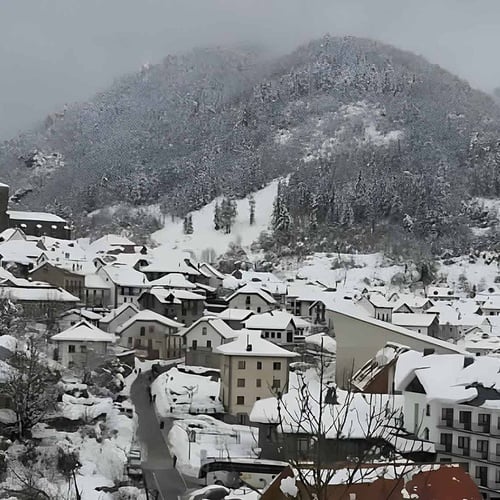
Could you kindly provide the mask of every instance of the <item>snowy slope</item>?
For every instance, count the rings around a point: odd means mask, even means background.
[[[192,213],[194,233],[190,235],[183,234],[183,219],[177,219],[173,221],[167,218],[164,228],[152,234],[153,240],[159,244],[164,245],[173,249],[188,250],[192,251],[199,260],[203,251],[212,248],[218,256],[227,250],[229,242],[237,242],[246,250],[250,247],[251,243],[256,240],[262,231],[267,230],[272,212],[273,204],[277,189],[278,180],[276,180],[254,194],[255,202],[255,225],[249,226],[249,206],[248,197],[237,201],[238,214],[234,225],[230,234],[225,234],[220,231],[215,231],[213,222],[215,201],[221,202],[221,197],[215,200],[201,209]]]

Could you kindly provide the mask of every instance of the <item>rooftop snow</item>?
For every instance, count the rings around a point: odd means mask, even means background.
[[[303,320],[294,316],[286,311],[277,310],[265,313],[253,315],[245,321],[245,327],[249,329],[270,330],[285,330],[291,322],[296,324],[296,320],[300,320],[298,322],[301,327],[309,324]]]
[[[243,309],[228,308],[218,313],[213,313],[213,315],[223,320],[228,321],[243,321],[253,315],[255,311]]]
[[[234,330],[227,325],[223,320],[217,317],[211,316],[205,316],[195,321],[191,326],[186,328],[182,333],[182,335],[186,335],[188,333],[200,324],[207,323],[213,328],[225,339],[231,339],[237,337],[242,332],[247,330]]]
[[[112,310],[107,314],[100,320],[100,323],[109,323],[112,321],[128,309],[132,309],[133,310],[138,314],[139,310],[134,304],[130,303],[124,303],[117,308]]]
[[[276,300],[268,293],[259,288],[256,288],[250,284],[248,284],[243,287],[237,290],[232,294],[228,297],[226,299],[227,302],[231,301],[235,297],[241,294],[252,294],[260,296],[263,300],[269,304],[276,304]]]
[[[255,330],[250,333],[242,334],[233,341],[219,346],[215,350],[220,353],[229,356],[251,356],[274,357],[294,358],[299,355],[282,348],[275,344],[262,338],[260,331]],[[251,345],[251,349],[247,348]]]
[[[92,325],[83,320],[80,322],[72,326],[66,330],[51,337],[51,341],[71,341],[94,342],[114,342],[116,338],[114,335],[107,333]]]
[[[123,265],[116,265],[112,264],[101,267],[102,269],[114,283],[120,286],[131,287],[136,287],[143,288],[149,286],[145,275],[131,267]]]
[[[47,222],[51,222],[66,223],[66,220],[54,214],[42,212],[18,211],[9,210],[8,212],[10,219],[19,220],[42,221]]]
[[[145,309],[140,311],[134,316],[129,319],[124,323],[117,328],[116,332],[117,334],[121,332],[129,327],[133,324],[139,321],[148,322],[154,322],[159,323],[165,326],[173,328],[182,328],[185,326],[183,324],[161,315],[153,311]]]
[[[189,281],[185,278],[183,274],[177,273],[170,273],[158,279],[149,282],[151,286],[163,286],[168,288],[189,289],[193,289],[198,286]]]
[[[392,322],[394,325],[412,327],[429,327],[436,318],[436,314],[424,313],[393,313],[392,316]]]

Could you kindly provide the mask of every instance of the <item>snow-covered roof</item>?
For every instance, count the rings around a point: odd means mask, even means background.
[[[217,317],[211,316],[204,316],[185,329],[182,333],[182,335],[186,335],[200,324],[209,324],[213,328],[225,339],[229,339],[237,337],[242,331],[246,332],[246,330],[234,330],[227,325],[223,320]]]
[[[249,329],[270,330],[285,330],[292,321],[296,327],[305,327],[310,326],[308,322],[291,314],[286,311],[278,310],[269,312],[261,314],[254,314],[245,321],[245,327]]]
[[[10,210],[6,213],[8,213],[10,219],[19,220],[24,220],[37,221],[65,223],[66,220],[54,214],[43,212],[21,211],[16,211]]]
[[[481,306],[482,311],[483,310],[500,310],[500,296],[489,296],[484,302]]]
[[[157,313],[153,311],[145,309],[140,311],[117,328],[116,332],[119,333],[125,330],[132,325],[137,322],[152,322],[159,323],[165,326],[173,328],[183,328],[184,325],[171,319]]]
[[[128,309],[130,309],[136,313],[138,313],[139,309],[134,304],[129,302],[130,303],[124,303],[117,308],[112,310],[101,319],[100,318],[100,323],[109,323],[115,319]]]
[[[227,356],[251,356],[294,358],[299,355],[289,351],[265,339],[261,338],[261,331],[253,331],[249,332],[248,330],[245,332],[241,332],[240,336],[233,341],[222,345],[215,348],[216,351]]]
[[[227,308],[217,313],[213,313],[213,315],[223,320],[228,321],[244,321],[255,313],[251,310],[231,308]]]
[[[36,286],[34,282],[32,286],[17,286],[13,287],[9,286],[5,287],[0,287],[0,297],[8,298],[15,301],[23,301],[28,302],[32,301],[43,302],[71,302],[75,303],[80,301],[80,298],[74,296],[62,288],[58,288],[50,286]]]
[[[18,240],[9,240],[11,241],[4,242],[0,244],[0,257],[2,261],[9,262],[14,262],[28,265],[34,263],[42,253],[42,249],[39,248],[36,241]]]
[[[243,287],[237,290],[232,294],[228,297],[226,299],[228,302],[239,295],[244,294],[251,294],[260,296],[263,300],[269,304],[276,304],[276,300],[268,293],[258,288],[253,287],[251,284],[248,284]]]
[[[215,267],[208,263],[204,262],[203,262],[199,264],[199,268],[201,269],[205,269],[207,271],[215,277],[219,279],[224,279],[225,275],[216,269]]]
[[[137,271],[133,268],[125,265],[112,264],[104,266],[101,268],[109,277],[114,283],[120,286],[131,287],[136,287],[143,288],[149,286],[145,275],[141,272]]]
[[[114,335],[107,333],[95,326],[83,320],[72,326],[66,330],[51,337],[51,341],[71,341],[94,342],[114,342],[116,338]]]
[[[399,355],[396,367],[395,380],[395,389],[403,391],[416,376],[424,389],[429,400],[437,399],[448,402],[461,403],[469,402],[475,399],[481,391],[481,386],[490,390],[480,395],[487,398],[481,406],[495,407],[500,409],[500,358],[489,356],[477,356],[458,354],[436,354],[424,355],[423,353],[412,350]],[[494,389],[493,393],[490,389]]]
[[[310,345],[314,345],[325,351],[335,354],[337,349],[336,340],[332,337],[327,334],[323,333],[317,333],[315,334],[309,335],[305,337],[305,343]]]
[[[142,268],[143,272],[177,273],[195,276],[201,275],[199,271],[185,262],[190,256],[185,252],[174,251],[163,247],[158,247],[153,250],[153,253],[147,257],[152,261],[149,265]]]
[[[193,289],[198,286],[186,279],[184,275],[179,273],[171,273],[155,280],[149,282],[151,286],[163,286],[168,288],[189,289]]]
[[[412,327],[429,327],[433,322],[436,318],[436,314],[424,313],[394,313],[392,316],[392,322],[394,325]]]
[[[24,234],[20,229],[16,227],[17,228],[8,228],[1,232],[0,233],[0,241],[3,242],[9,241],[12,238],[23,240],[26,240],[26,236]]]
[[[184,300],[205,300],[205,297],[199,294],[186,290],[173,289],[169,289],[161,287],[153,287],[147,291],[142,293],[149,293],[156,297],[157,300],[163,303],[171,302],[173,303],[180,304]]]
[[[387,300],[384,296],[379,293],[371,293],[367,298],[374,307],[379,308],[384,308],[391,309],[394,307],[394,303]]]
[[[429,286],[427,292],[427,297],[431,299],[434,297],[445,298],[445,297],[450,299],[450,300],[455,298],[455,293],[453,289],[447,286]]]
[[[90,243],[88,250],[89,250],[89,254],[96,254],[100,252],[105,252],[113,248],[135,246],[135,243],[126,237],[118,235],[112,234],[102,236],[102,237]]]
[[[89,320],[96,321],[102,320],[102,316],[99,314],[93,311],[85,309],[71,309],[61,314],[61,317],[64,317],[68,315],[75,314],[80,316],[85,319]]]
[[[106,283],[99,275],[95,274],[86,274],[84,280],[85,288],[90,289],[110,289],[111,285]]]

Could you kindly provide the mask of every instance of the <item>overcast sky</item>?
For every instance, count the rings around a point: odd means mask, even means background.
[[[497,55],[500,45],[500,0],[0,0],[0,138],[9,138],[67,103],[84,100],[122,74],[139,69],[143,63],[160,61],[167,54],[187,50],[195,46],[215,45],[257,41],[280,51],[288,50],[305,41],[325,33],[369,36],[416,52],[467,79],[472,85],[489,91],[500,84],[500,66]]]

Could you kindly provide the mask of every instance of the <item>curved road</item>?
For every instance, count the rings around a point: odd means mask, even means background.
[[[172,425],[172,420],[165,421],[165,428],[161,430],[152,404],[149,399],[148,389],[149,385],[149,371],[139,375],[131,387],[131,398],[138,416],[137,437],[142,446],[142,466],[146,487],[150,492],[159,491],[157,498],[161,500],[175,500],[189,489],[198,485],[188,482],[173,466],[173,462],[164,439]]]

